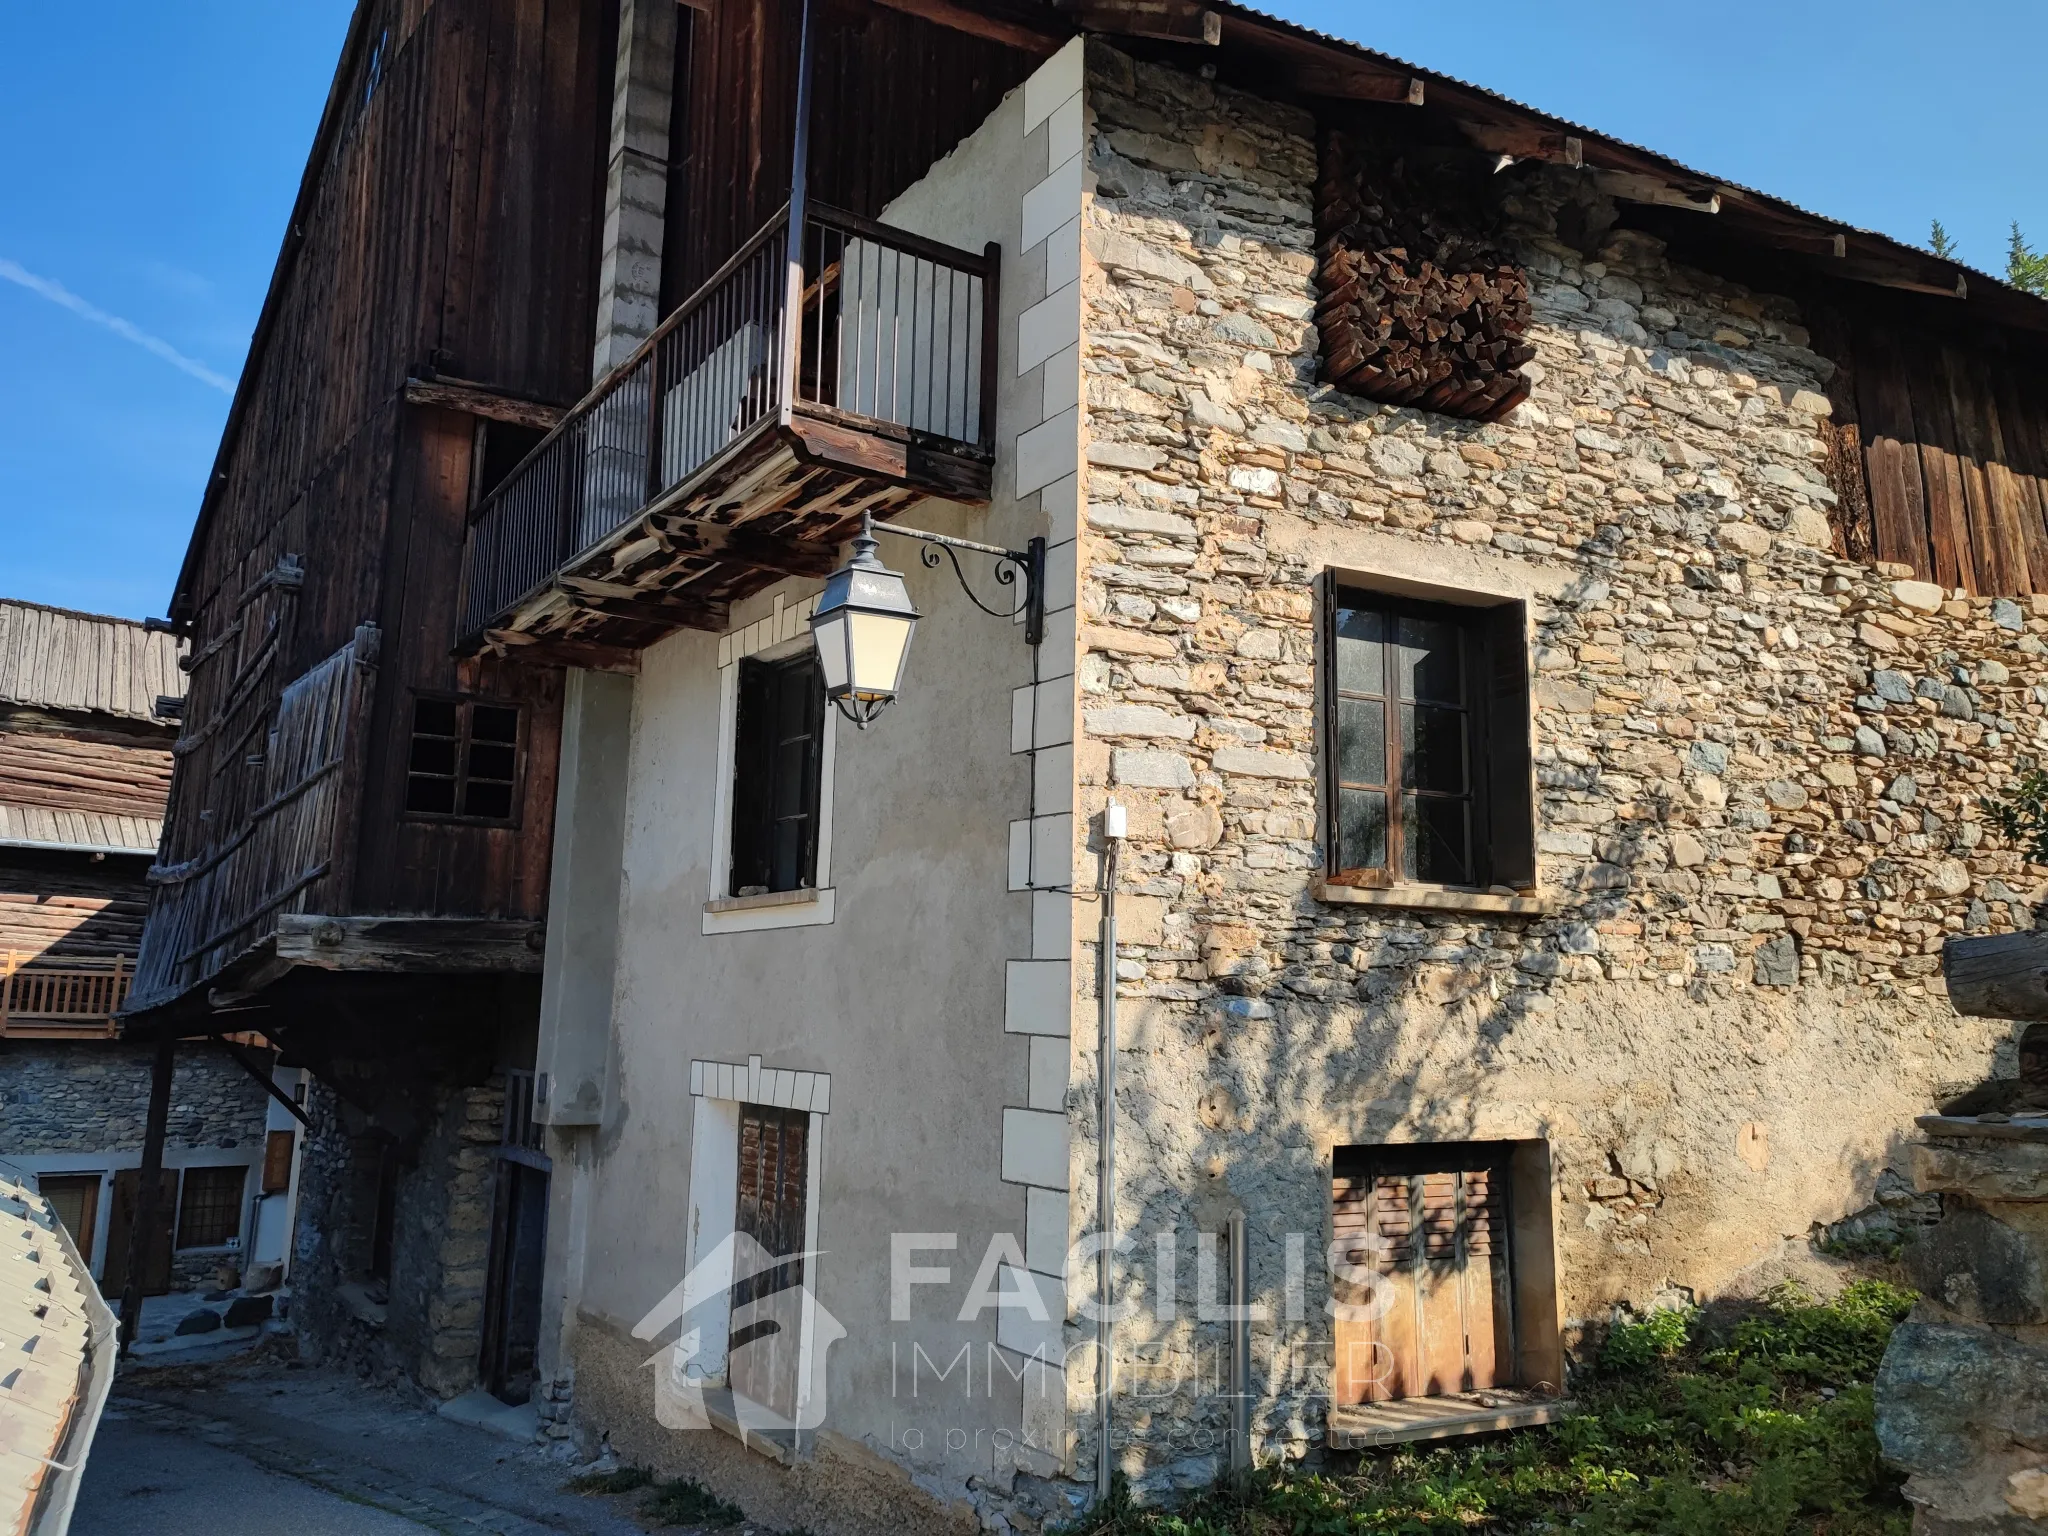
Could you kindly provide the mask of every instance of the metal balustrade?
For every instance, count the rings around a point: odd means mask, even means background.
[[[786,208],[757,233],[629,358],[596,386],[480,506],[472,521],[465,558],[460,634],[472,640],[571,561],[761,433],[800,414],[992,458],[994,370],[987,343],[997,255],[963,251],[814,203],[804,217],[800,283],[793,269]]]

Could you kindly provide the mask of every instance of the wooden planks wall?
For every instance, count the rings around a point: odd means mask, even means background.
[[[0,960],[10,952],[24,961],[34,957],[135,957],[139,944],[149,897],[140,856],[110,857],[95,862],[76,854],[10,849],[0,851]]]
[[[371,783],[391,746],[374,735],[408,719],[411,690],[463,686],[450,661],[464,505],[449,489],[468,486],[468,419],[403,404],[406,377],[434,371],[528,398],[569,403],[588,385],[618,0],[365,0],[331,99],[324,162],[313,166],[288,248],[297,247],[268,303],[267,337],[242,388],[239,428],[227,451],[173,611],[192,620],[193,669],[162,862],[180,864],[232,839],[260,798],[266,735],[283,688],[372,622],[389,632],[377,678]],[[518,870],[469,853],[476,828],[399,828],[385,801],[349,812],[355,911],[495,912],[509,889],[518,915],[540,916],[548,845],[559,677],[521,673],[488,680],[493,693],[530,705],[549,771],[531,776],[536,812],[523,821]],[[300,560],[302,585],[264,581],[287,555]],[[438,456],[435,473],[422,476],[416,461],[428,441]]]
[[[678,109],[673,115],[662,296],[664,314],[681,303],[789,198],[801,0],[712,0],[681,12],[677,81]],[[815,34],[810,189],[812,198],[873,217],[971,132],[1039,63],[1037,54],[972,37],[880,5],[826,2],[814,11]]]
[[[2043,384],[2043,358],[2027,343],[1989,332],[1938,331],[1880,299],[1854,305],[1809,305],[1817,348],[1838,364],[1830,392],[1835,408],[1831,475],[1840,499],[1835,516],[1845,554],[1910,566],[1918,577],[1977,595],[2015,596],[2048,591],[2048,384]]]

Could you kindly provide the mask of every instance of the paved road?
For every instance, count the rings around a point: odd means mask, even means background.
[[[91,1451],[72,1528],[73,1536],[413,1536],[426,1531],[465,1536],[643,1536],[645,1528],[630,1517],[633,1500],[579,1497],[561,1488],[568,1469],[527,1446],[441,1418],[414,1402],[339,1376],[248,1361],[212,1367],[123,1373]]]

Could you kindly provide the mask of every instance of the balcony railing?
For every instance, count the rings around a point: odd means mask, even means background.
[[[115,1017],[126,1000],[133,977],[134,959],[126,955],[108,959],[85,957],[54,959],[9,952],[0,954],[0,1038],[106,1038],[116,1034]]]
[[[787,208],[752,238],[555,428],[476,511],[467,548],[460,632],[471,640],[568,564],[640,515],[702,483],[758,436],[801,417],[984,463],[992,460],[995,374],[992,336],[998,251],[968,252],[813,203],[804,218],[801,289],[793,313]]]

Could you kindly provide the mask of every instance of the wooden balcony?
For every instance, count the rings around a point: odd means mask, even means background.
[[[731,603],[788,575],[827,575],[865,512],[881,518],[926,495],[977,503],[989,499],[993,458],[998,247],[971,254],[814,203],[793,250],[786,208],[588,395],[475,512],[465,550],[459,646],[559,664],[604,665],[679,628],[725,629]]]
[[[0,1039],[109,1039],[117,1033],[116,1017],[128,995],[134,972],[134,957],[52,959],[48,957],[0,953]]]

